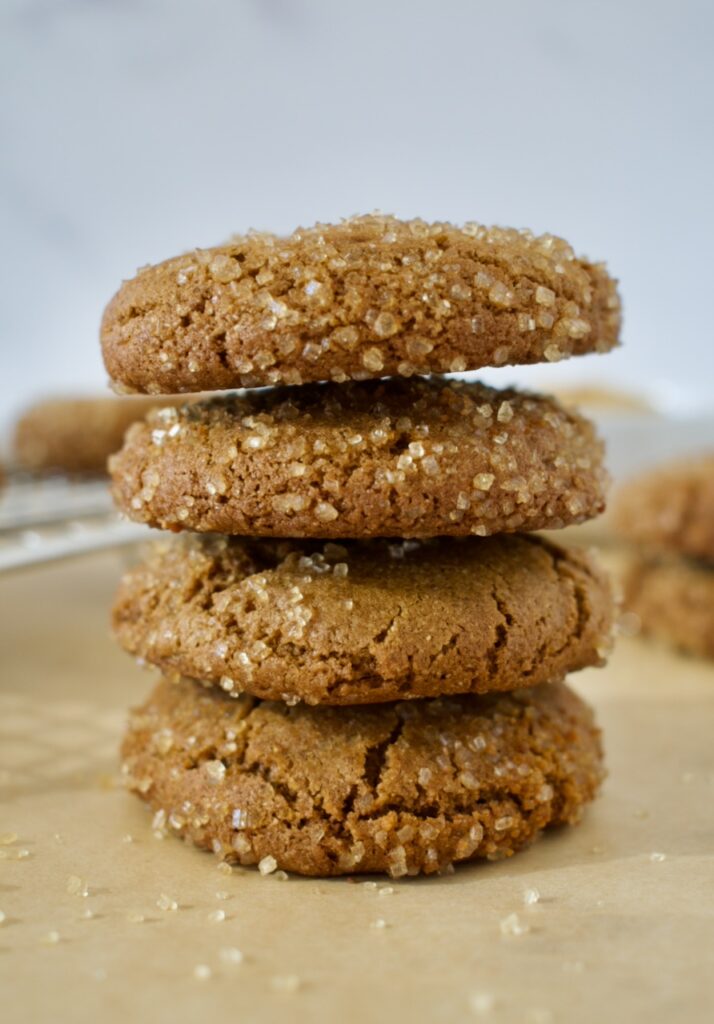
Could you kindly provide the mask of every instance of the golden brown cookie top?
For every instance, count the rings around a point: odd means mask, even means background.
[[[387,541],[345,544],[189,536],[182,542],[159,543],[148,560],[125,575],[115,603],[112,621],[121,644],[131,653],[163,669],[211,682],[236,695],[244,691],[266,699],[349,705],[449,694],[501,691],[562,679],[568,672],[602,662],[610,645],[614,606],[607,577],[585,553],[560,547],[528,534],[487,538],[417,542]]]
[[[393,375],[471,370],[486,366],[554,361],[573,355],[607,351],[619,342],[620,303],[615,284],[602,265],[576,257],[570,245],[555,236],[470,224],[462,226],[372,215],[295,231],[292,235],[251,234],[214,248],[194,251],[143,269],[120,288],[105,310],[102,327],[103,352],[108,372],[120,389],[162,393],[327,380],[343,381]]]
[[[602,511],[607,478],[602,466],[602,445],[589,422],[548,398],[437,377],[281,388],[220,397],[179,410],[158,411],[129,431],[123,450],[110,461],[115,501],[130,517],[165,528],[264,536],[335,537],[478,535],[558,527],[592,517]]]
[[[594,797],[603,775],[599,733],[588,706],[562,683],[492,697],[467,697],[352,708],[307,708],[241,698],[234,700],[190,681],[160,682],[144,706],[134,713],[122,748],[125,782],[153,807],[155,828],[169,830],[224,859],[248,865],[272,857],[271,865],[311,876],[386,871],[395,877],[440,871],[455,861],[506,856],[531,843],[546,826],[579,821],[584,805]]]
[[[644,546],[677,552],[683,555],[714,562],[714,451],[693,459],[681,460],[659,467],[623,486],[618,493],[614,509],[615,521],[620,532],[626,538]]]

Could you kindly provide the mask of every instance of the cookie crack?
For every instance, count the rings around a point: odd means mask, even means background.
[[[456,816],[463,815],[471,817],[475,815],[481,817],[485,812],[491,813],[490,809],[494,803],[514,804],[516,813],[525,820],[536,810],[536,806],[528,808],[520,795],[506,788],[489,787],[479,791],[478,799],[472,801],[456,799],[445,809],[434,804],[430,804],[417,808],[405,801],[393,800],[374,811],[358,816],[357,821],[376,821],[392,812],[419,820],[442,818],[447,822],[452,823]]]
[[[390,633],[398,620],[402,616],[404,609],[400,604],[397,611],[391,618],[386,626],[372,638],[372,644],[381,645],[386,642]]]
[[[456,647],[464,631],[463,628],[457,628],[451,635],[442,645],[438,651],[430,658],[427,668],[427,672],[431,671],[438,659],[442,658]],[[410,681],[415,675],[413,669],[410,674]],[[412,660],[410,656],[410,665]]]
[[[241,770],[251,773],[255,773],[267,783],[273,790],[277,794],[281,797],[291,809],[294,809],[299,798],[299,793],[282,780],[272,777],[269,767],[257,762],[241,765]]]
[[[371,789],[373,796],[377,796],[383,773],[388,757],[389,749],[396,744],[404,729],[405,721],[399,717],[393,728],[387,737],[378,743],[368,747],[365,756],[362,777],[367,786]]]
[[[491,597],[503,621],[496,626],[496,637],[494,642],[489,648],[486,656],[489,676],[492,680],[496,678],[499,672],[500,652],[507,645],[508,637],[508,629],[513,621],[513,617],[503,599],[499,595],[495,582],[491,588]]]
[[[212,340],[216,346],[215,353],[217,359],[222,368],[228,372],[231,368],[230,363],[225,342],[226,340],[226,332],[222,331],[215,335]]]
[[[552,567],[559,580],[571,585],[576,620],[573,630],[558,648],[553,648],[550,653],[554,656],[560,655],[565,650],[582,642],[592,618],[592,608],[589,601],[587,585],[578,575],[582,574],[587,581],[597,586],[600,582],[586,561],[574,563],[569,559],[568,554],[540,538],[539,542],[551,561]],[[532,544],[535,538],[525,536],[525,540]]]

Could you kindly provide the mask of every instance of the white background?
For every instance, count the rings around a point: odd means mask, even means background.
[[[576,360],[554,367],[496,371],[497,380],[541,384],[564,378],[651,389],[678,410],[710,409],[714,376],[712,253],[714,234],[714,143],[712,134],[714,3],[643,0],[489,0],[251,0],[0,0],[0,338],[3,424],[34,394],[105,386],[96,333],[102,308],[119,283],[139,266],[253,226],[278,231],[376,208],[406,216],[501,223],[560,233],[591,258],[605,258],[622,283],[626,311],[625,346],[614,355]]]

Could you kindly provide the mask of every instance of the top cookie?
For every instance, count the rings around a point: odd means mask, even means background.
[[[696,459],[670,464],[659,468],[629,483],[620,490],[615,509],[616,522],[621,534],[637,543],[691,557],[714,561],[714,452]]]
[[[462,226],[373,215],[296,231],[287,238],[255,233],[215,248],[195,251],[140,270],[136,277],[124,283],[105,310],[101,334],[106,369],[120,390],[165,393],[335,380],[459,371],[509,364],[525,364],[611,349],[618,341],[621,307],[615,284],[602,266],[576,257],[569,245],[555,236],[469,224]]]

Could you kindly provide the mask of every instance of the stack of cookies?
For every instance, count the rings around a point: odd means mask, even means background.
[[[370,216],[278,236],[252,235],[147,268],[122,286],[105,313],[102,334],[106,366],[119,388],[153,394],[241,387],[248,390],[157,412],[131,427],[110,468],[117,505],[134,519],[184,535],[159,545],[121,584],[114,611],[114,630],[125,649],[164,674],[145,706],[134,713],[123,746],[127,784],[154,808],[157,823],[230,861],[315,875],[384,871],[396,876],[437,872],[458,861],[510,855],[554,824],[576,821],[603,777],[601,747],[590,710],[562,681],[568,672],[604,661],[614,616],[608,582],[587,556],[526,532],[578,523],[603,510],[605,481],[601,445],[587,421],[548,398],[448,379],[438,374],[608,350],[617,343],[620,302],[604,267],[578,259],[566,243],[552,236]]]
[[[639,618],[643,631],[684,652],[714,659],[714,451],[699,456],[658,467],[623,487],[618,496],[615,519],[619,534],[632,545],[632,556],[625,578],[625,598],[627,606]]]

